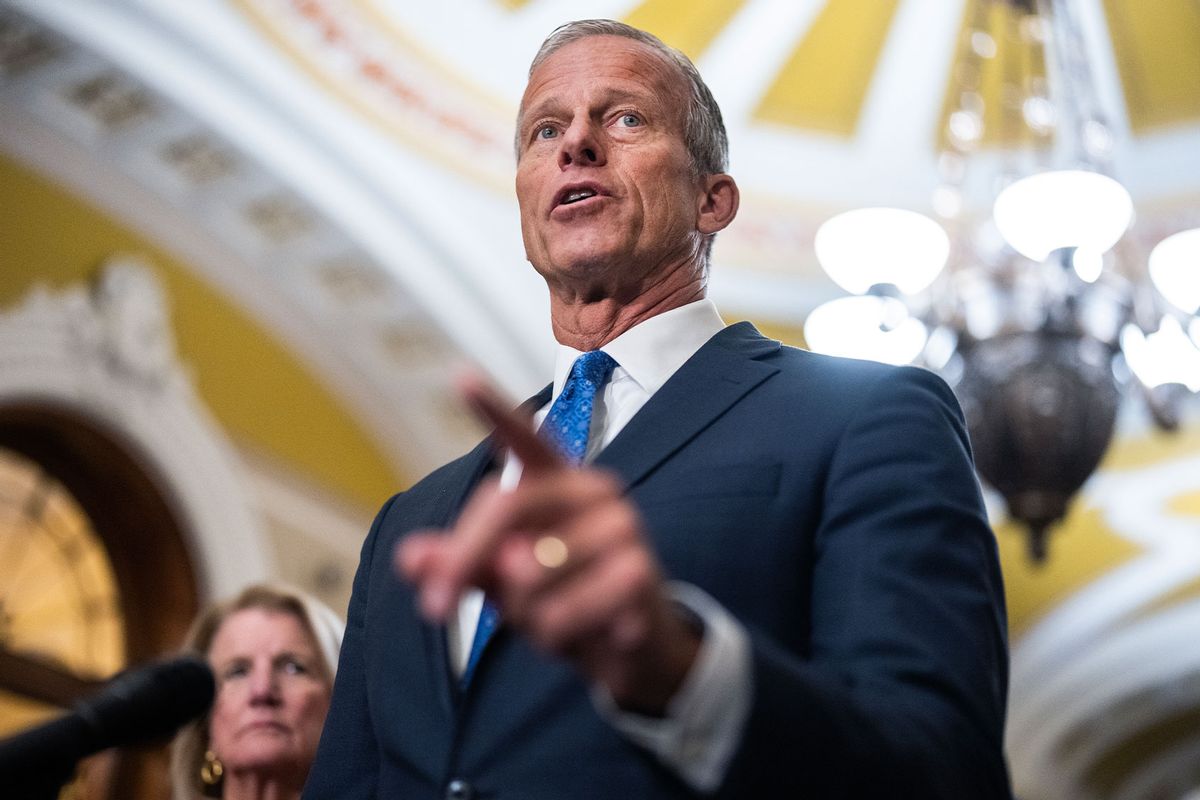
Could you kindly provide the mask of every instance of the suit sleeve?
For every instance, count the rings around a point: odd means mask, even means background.
[[[904,368],[874,382],[851,413],[828,465],[813,562],[811,651],[801,656],[752,631],[753,699],[743,736],[720,793],[729,797],[877,797],[952,800],[1004,800],[1011,796],[1002,751],[1007,662],[1002,588],[994,539],[984,513],[961,412],[952,393],[940,378],[924,370]]]
[[[367,694],[363,639],[370,578],[380,526],[398,495],[387,502],[377,516],[363,545],[347,613],[347,620],[329,712],[326,718],[316,757],[303,793],[304,800],[373,800],[376,796],[376,781],[379,770],[379,752],[373,729]]]

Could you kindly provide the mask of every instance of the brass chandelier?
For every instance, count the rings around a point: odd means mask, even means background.
[[[825,222],[814,245],[822,267],[849,295],[816,308],[805,323],[806,340],[814,350],[899,363],[916,363],[939,371],[955,389],[966,414],[980,477],[1004,497],[1010,516],[1027,527],[1029,556],[1039,562],[1047,556],[1047,533],[1098,464],[1111,440],[1123,394],[1142,393],[1156,423],[1168,430],[1178,425],[1180,402],[1200,386],[1200,229],[1178,232],[1160,242],[1147,257],[1133,250],[1126,235],[1133,221],[1133,199],[1113,174],[1114,134],[1098,96],[1089,45],[1081,33],[1079,0],[970,0],[938,153],[939,183],[930,200],[933,217],[903,208],[852,209]],[[979,213],[980,198],[990,202],[990,213]]]

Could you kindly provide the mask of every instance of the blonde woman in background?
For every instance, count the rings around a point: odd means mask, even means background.
[[[188,635],[186,649],[206,656],[213,670],[217,689],[211,712],[180,731],[172,747],[172,780],[175,800],[217,797],[227,800],[298,799],[314,757],[329,702],[344,625],[334,612],[310,595],[283,586],[253,585],[230,600],[212,606],[199,616]]]

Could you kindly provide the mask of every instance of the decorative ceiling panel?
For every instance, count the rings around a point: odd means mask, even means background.
[[[895,0],[830,0],[803,35],[767,90],[754,114],[756,120],[847,137],[853,136],[899,1]]]
[[[745,0],[695,0],[682,9],[677,0],[645,0],[625,17],[624,21],[635,27],[652,31],[695,60],[699,60],[714,40],[746,4]]]
[[[1050,125],[1029,125],[1022,104],[1029,98],[1047,98],[1045,31],[1026,11],[1004,2],[979,2],[965,4],[954,61],[950,66],[943,110],[937,131],[939,148],[969,149],[976,146],[1046,146]],[[978,122],[979,130],[953,134],[952,116],[957,112],[965,112],[964,119]]]
[[[1129,123],[1135,134],[1147,134],[1167,126],[1200,120],[1200,4],[1192,0],[1104,0],[1108,28],[1119,71]]]

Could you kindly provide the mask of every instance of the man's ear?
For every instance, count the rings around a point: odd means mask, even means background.
[[[733,177],[723,172],[703,177],[701,187],[702,193],[699,197],[699,209],[697,229],[700,233],[707,235],[717,233],[726,227],[735,217],[739,206],[740,198],[739,190]]]

